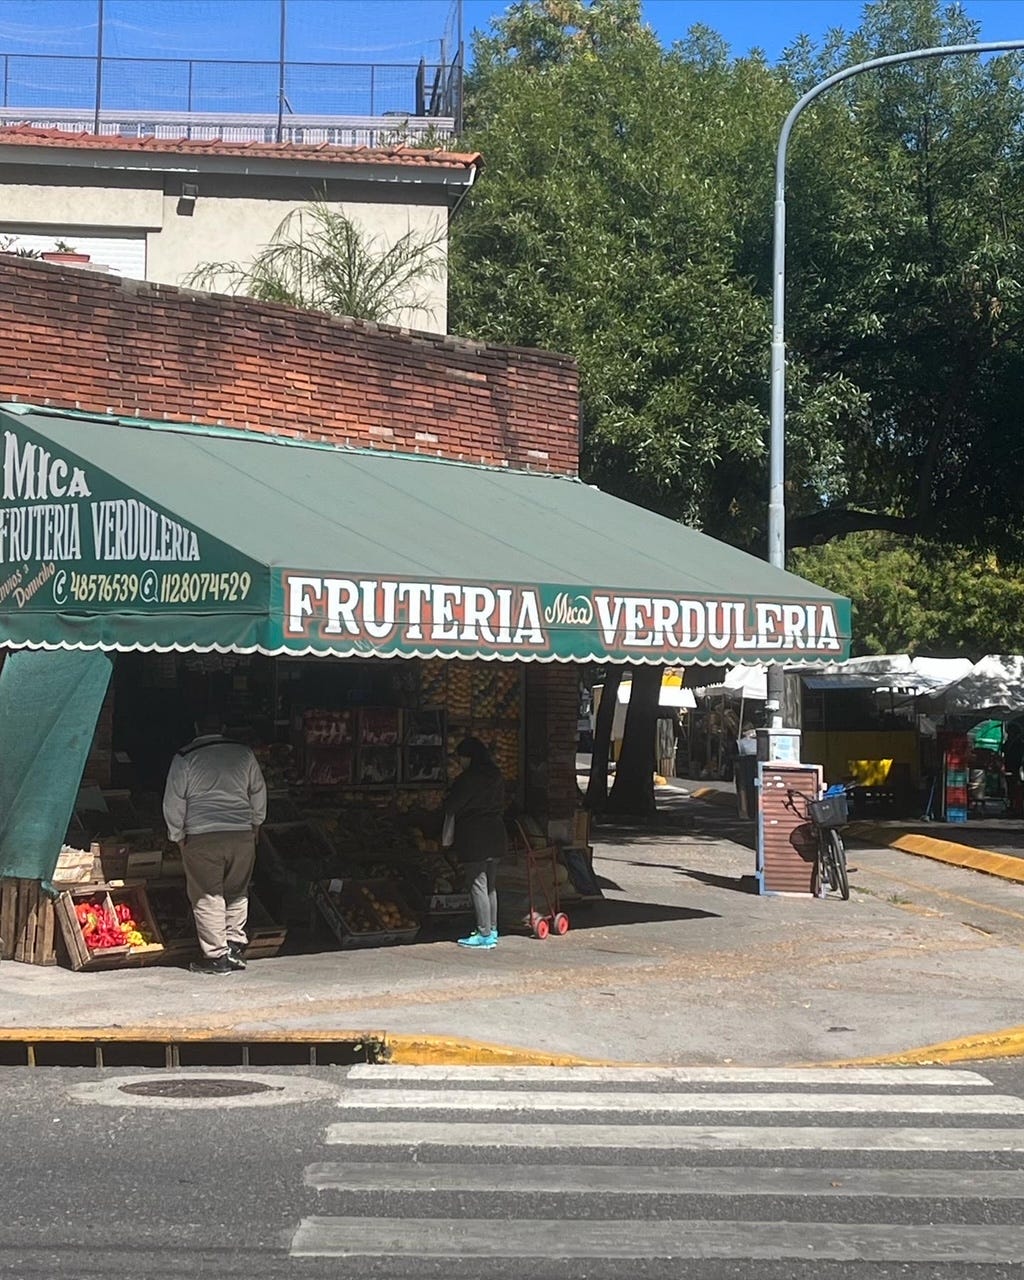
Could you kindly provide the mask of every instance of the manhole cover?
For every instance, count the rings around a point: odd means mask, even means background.
[[[235,1080],[220,1078],[204,1078],[200,1077],[134,1082],[119,1086],[120,1092],[132,1095],[167,1098],[225,1098],[283,1091],[281,1087],[250,1080]]]

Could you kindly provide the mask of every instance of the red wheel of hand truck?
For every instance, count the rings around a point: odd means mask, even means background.
[[[549,924],[546,918],[539,917],[534,921],[533,930],[536,939],[543,940],[549,936],[550,930]]]
[[[552,925],[554,932],[559,936],[563,936],[569,931],[570,925],[568,916],[565,913],[559,912],[553,918]]]

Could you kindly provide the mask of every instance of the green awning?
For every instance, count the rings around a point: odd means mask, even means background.
[[[35,647],[241,652],[658,663],[843,659],[849,654],[850,602],[707,536],[568,478],[366,450],[348,449],[211,427],[131,421],[8,405],[0,407],[3,470],[0,509],[0,644]]]

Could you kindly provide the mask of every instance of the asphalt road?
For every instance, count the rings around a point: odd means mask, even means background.
[[[1019,1280],[1024,1273],[1024,1062],[892,1074],[753,1072],[610,1073],[599,1078],[519,1068],[448,1079],[421,1068],[258,1072],[260,1094],[220,1097],[254,1079],[254,1072],[197,1070],[185,1073],[7,1069],[0,1076],[0,1148],[3,1152],[0,1276],[20,1280],[182,1280],[201,1277],[283,1280],[387,1276],[392,1280],[538,1276],[574,1280],[927,1280]],[[155,1098],[122,1092],[131,1081],[162,1088],[184,1076],[188,1094],[197,1080],[223,1080],[210,1098]]]

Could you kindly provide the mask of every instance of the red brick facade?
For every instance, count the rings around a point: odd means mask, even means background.
[[[578,470],[578,378],[573,360],[557,354],[495,346],[303,312],[281,306],[204,294],[0,255],[0,399],[125,416],[218,424],[274,434],[568,474]],[[527,686],[536,756],[531,798],[539,817],[567,829],[576,805],[575,761],[578,669],[547,664],[528,668]],[[85,776],[109,785],[113,693],[108,695]]]
[[[0,398],[125,416],[201,422],[344,444],[437,455],[473,462],[572,474],[578,469],[578,378],[573,360],[562,355],[479,343],[298,311],[286,307],[137,282],[11,256],[0,256]]]
[[[574,813],[579,804],[576,767],[579,703],[579,669],[575,664],[530,664],[526,669],[527,741],[527,807],[532,814],[548,824],[550,833],[568,843]]]

